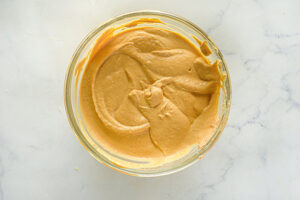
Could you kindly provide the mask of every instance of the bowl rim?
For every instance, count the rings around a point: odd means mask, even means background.
[[[97,160],[101,163],[115,170],[124,174],[135,176],[144,177],[150,177],[161,176],[174,173],[182,170],[190,166],[196,162],[206,154],[209,150],[216,142],[220,136],[223,131],[227,122],[230,110],[231,104],[231,99],[232,93],[231,82],[229,72],[226,63],[222,54],[217,46],[211,38],[199,27],[193,23],[186,19],[180,16],[156,10],[139,10],[141,11],[136,11],[117,16],[110,19],[101,24],[86,35],[84,39],[80,42],[72,56],[71,61],[68,66],[65,78],[64,87],[64,99],[65,109],[69,123],[75,135],[84,148]],[[185,164],[167,170],[148,173],[134,171],[137,169],[130,170],[120,167],[101,155],[93,148],[85,138],[82,133],[81,129],[76,121],[74,111],[72,107],[71,93],[71,89],[70,87],[72,79],[73,72],[76,66],[76,62],[82,51],[86,45],[96,34],[110,26],[112,23],[116,22],[125,18],[136,17],[142,17],[148,15],[169,18],[169,19],[177,21],[193,29],[197,32],[199,32],[216,48],[216,52],[217,56],[221,59],[224,68],[226,72],[226,81],[228,82],[228,86],[226,88],[225,100],[226,104],[223,114],[218,127],[213,135],[203,148],[195,154],[191,160]]]

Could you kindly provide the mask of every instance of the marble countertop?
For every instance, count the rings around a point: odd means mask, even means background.
[[[117,199],[128,200],[137,199],[150,200],[154,199],[175,200],[187,199],[192,200],[243,199],[248,200],[277,200],[300,199],[300,25],[300,0],[278,1],[271,0],[177,1],[172,2],[157,0],[146,1],[138,0],[109,1],[103,0],[75,1],[0,0],[0,188],[0,200],[31,199],[45,200],[76,199]],[[63,96],[65,73],[73,52],[85,35],[102,22],[117,15],[141,9],[156,9],[180,15],[197,24],[211,36],[223,53],[231,74],[233,95],[231,111],[228,124],[218,142],[203,159],[187,169],[171,175],[155,178],[142,178],[132,177],[118,173],[100,164],[87,153],[77,140],[70,127],[65,113]]]

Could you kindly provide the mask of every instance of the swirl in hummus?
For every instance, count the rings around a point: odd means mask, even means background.
[[[162,159],[176,154],[196,144],[205,144],[214,132],[218,121],[217,117],[219,93],[223,78],[220,72],[220,61],[212,63],[195,46],[180,34],[165,29],[150,27],[141,27],[119,32],[115,34],[110,34],[114,31],[104,33],[104,37],[99,38],[86,59],[86,65],[82,76],[79,95],[80,110],[85,124],[89,131],[100,144],[116,154],[137,158]]]

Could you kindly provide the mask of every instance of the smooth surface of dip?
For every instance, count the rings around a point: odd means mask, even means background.
[[[154,27],[136,28],[113,34],[113,30],[106,31],[97,41],[86,58],[86,65],[82,78],[79,98],[81,113],[85,124],[97,142],[113,153],[134,158],[163,159],[170,156],[178,154],[196,144],[205,144],[216,128],[218,107],[219,92],[222,80],[219,68],[219,60],[211,64],[199,49],[182,36],[174,32]]]

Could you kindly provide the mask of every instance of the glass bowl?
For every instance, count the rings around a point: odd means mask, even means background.
[[[223,57],[220,51],[209,36],[196,25],[181,17],[157,11],[138,11],[116,17],[104,23],[87,35],[76,50],[73,56],[67,71],[65,82],[65,107],[70,124],[73,129],[75,134],[81,143],[85,148],[95,159],[109,167],[125,174],[143,177],[150,177],[170,174],[181,170],[191,165],[204,156],[215,143],[219,137],[225,126],[228,118],[231,101],[231,85],[228,70]],[[92,135],[88,132],[80,113],[79,101],[80,79],[84,70],[81,70],[83,66],[78,63],[83,60],[95,43],[96,40],[107,30],[112,27],[117,27],[142,18],[158,19],[164,23],[154,24],[156,23],[141,23],[136,27],[150,26],[155,27],[159,27],[179,33],[192,42],[195,46],[199,47],[199,41],[206,41],[212,52],[207,58],[213,63],[218,58],[221,62],[221,72],[225,74],[226,78],[223,85],[222,89],[220,89],[219,106],[219,110],[218,115],[219,119],[217,128],[208,141],[200,149],[197,145],[184,155],[178,159],[167,162],[162,165],[154,167],[150,167],[145,164],[130,160],[107,150],[93,139]],[[134,163],[136,167],[126,167],[126,163]],[[129,26],[121,30],[125,30],[133,28]]]

